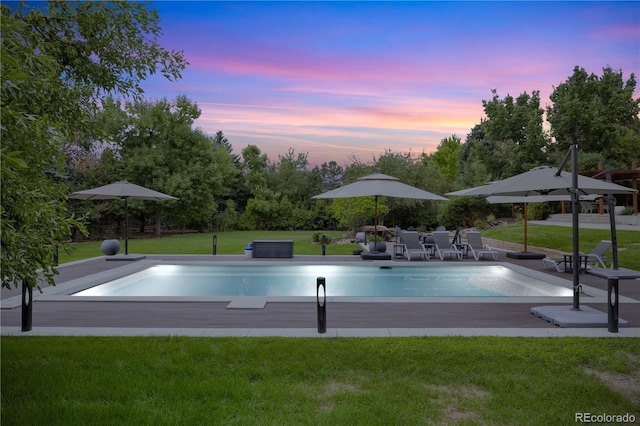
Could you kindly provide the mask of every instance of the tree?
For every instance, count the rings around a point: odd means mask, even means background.
[[[159,69],[168,78],[178,78],[186,63],[180,52],[168,52],[156,42],[160,32],[158,15],[140,3],[72,2],[52,2],[47,4],[35,3],[10,5],[2,4],[1,87],[1,166],[2,189],[1,196],[2,286],[8,288],[21,282],[31,287],[37,285],[40,268],[47,284],[55,285],[54,247],[67,247],[71,227],[80,225],[72,218],[68,217],[66,207],[66,188],[61,180],[64,176],[64,157],[61,152],[62,143],[74,139],[78,133],[95,133],[91,119],[106,92],[125,96],[142,94],[140,83],[145,77]]]
[[[308,168],[308,153],[300,153],[296,154],[293,148],[290,148],[285,156],[279,155],[279,161],[271,166],[268,175],[268,186],[276,192],[281,193],[287,196],[290,202],[299,207],[309,208],[311,204],[311,195],[320,191],[320,183],[317,179],[317,175],[313,175]]]
[[[178,197],[179,201],[163,203],[149,203],[155,216],[155,236],[160,235],[162,209],[166,209],[167,215],[177,223],[201,228],[208,227],[217,206],[216,199],[222,201],[233,184],[239,171],[235,166],[226,146],[192,126],[201,113],[197,105],[184,96],[178,96],[175,101],[162,100],[153,102],[139,100],[126,103],[123,110],[117,102],[106,103],[104,113],[106,120],[111,122],[111,132],[108,136],[113,143],[118,145],[124,168],[124,176],[134,183]],[[139,208],[138,212],[143,219],[148,210]]]
[[[339,187],[342,181],[344,173],[344,169],[338,165],[336,161],[331,161],[328,163],[326,162],[321,165],[320,168],[315,168],[320,180],[321,184],[321,192],[325,192]]]
[[[504,99],[499,99],[496,89],[492,90],[493,98],[489,101],[483,100],[483,105],[487,119],[484,125],[486,141],[489,145],[490,154],[496,158],[498,164],[502,164],[500,176],[494,176],[494,178],[505,178],[529,170],[533,167],[547,162],[547,155],[549,140],[543,129],[543,115],[544,111],[540,106],[539,91],[533,91],[531,95],[524,92],[515,99],[508,94]]]
[[[437,168],[438,168],[448,181],[454,181],[459,164],[458,159],[462,146],[460,138],[453,134],[451,137],[442,139],[435,152],[430,155],[431,160]]]
[[[457,190],[480,185],[491,181],[491,172],[483,160],[488,158],[489,154],[486,150],[484,125],[487,121],[483,121],[472,128],[460,150],[458,158],[459,166],[455,180]]]
[[[338,220],[338,224],[341,229],[352,229],[355,233],[361,225],[368,224],[373,224],[375,217],[375,201],[374,197],[357,197],[353,198],[340,198],[332,200],[330,210],[332,215]],[[379,219],[379,225],[381,225],[380,218],[387,214],[389,210],[387,204],[387,197],[380,197],[378,200],[377,210]]]
[[[234,163],[239,169],[241,166],[241,160],[239,155],[233,153],[233,148],[231,144],[227,138],[222,131],[218,131],[214,137],[213,140],[214,145],[224,147],[225,149],[231,157]]]
[[[255,194],[261,189],[265,187],[267,183],[266,176],[268,169],[268,157],[264,154],[262,154],[259,148],[254,145],[249,145],[242,150],[243,163],[242,161],[242,171],[244,179],[244,185],[250,194]]]
[[[582,152],[602,153],[607,160],[627,164],[640,159],[640,117],[640,98],[633,98],[636,87],[635,75],[632,73],[625,84],[622,71],[614,71],[609,67],[603,68],[603,75],[588,74],[583,68],[576,66],[571,77],[556,87],[550,97],[553,105],[547,107],[547,119],[551,125],[551,132],[561,153],[566,153],[570,145],[577,144]]]
[[[247,207],[243,216],[244,226],[249,229],[272,230],[281,230],[290,229],[291,225],[291,215],[293,207],[287,196],[281,193],[277,193],[267,188],[261,188],[248,202]]]

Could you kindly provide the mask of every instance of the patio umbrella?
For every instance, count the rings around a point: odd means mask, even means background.
[[[500,181],[461,191],[462,195],[495,196],[516,196],[524,198],[546,196],[569,196],[572,202],[573,222],[573,275],[574,297],[574,309],[579,311],[579,237],[577,204],[581,195],[596,194],[623,194],[637,192],[634,190],[623,186],[578,175],[577,170],[577,147],[572,146],[570,151],[573,168],[571,173],[561,170],[569,156],[568,154],[561,168],[542,166]],[[617,250],[615,243],[615,223],[612,223],[612,250]]]
[[[120,181],[111,184],[95,188],[72,193],[68,198],[86,200],[97,200],[120,199],[124,200],[125,220],[125,255],[128,255],[128,199],[149,200],[154,201],[177,200],[178,198],[124,181]]]
[[[374,233],[377,234],[378,212],[377,214],[378,197],[382,196],[386,197],[407,198],[411,199],[448,201],[447,198],[429,192],[400,182],[398,178],[380,173],[375,173],[360,178],[355,182],[312,197],[314,199],[323,199],[346,198],[362,197],[373,196],[375,201],[374,214]],[[374,239],[374,251],[377,251],[377,239]]]
[[[503,180],[469,189],[447,194],[448,195],[471,195],[490,196],[494,195],[507,196],[520,196],[524,197],[558,195],[570,196],[572,185],[572,174],[550,166],[541,166],[528,171]],[[597,194],[625,194],[634,192],[634,190],[623,186],[579,175],[578,176],[577,189],[580,195]]]
[[[485,199],[491,204],[510,203],[524,203],[524,209],[523,221],[524,225],[524,249],[518,257],[541,258],[545,256],[537,253],[529,253],[527,250],[528,237],[527,236],[527,204],[529,203],[553,201],[561,201],[570,200],[570,196],[567,194],[565,195],[510,195],[511,196],[499,195],[489,196]],[[501,181],[493,181],[481,186],[469,188],[448,193],[445,195],[454,196],[480,196],[476,192],[483,191],[491,185]]]

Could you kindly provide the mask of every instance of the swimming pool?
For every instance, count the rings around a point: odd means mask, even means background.
[[[331,297],[384,297],[388,298],[413,297],[531,297],[538,296],[569,297],[573,294],[571,289],[553,284],[500,265],[387,266],[361,265],[293,264],[192,265],[185,264],[155,264],[133,273],[74,293],[73,297],[102,297],[106,298],[125,297],[165,297],[250,296],[281,297],[316,296],[316,277],[324,277],[326,281],[326,296]]]

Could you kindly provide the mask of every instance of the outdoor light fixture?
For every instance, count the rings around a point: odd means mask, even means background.
[[[619,310],[618,305],[619,300],[618,295],[618,278],[614,277],[607,279],[608,295],[608,332],[618,333],[618,314]]]
[[[317,323],[318,333],[325,333],[326,331],[326,281],[324,277],[317,277]]]
[[[23,332],[32,330],[32,312],[33,292],[33,288],[29,285],[23,282],[22,285],[22,330]]]

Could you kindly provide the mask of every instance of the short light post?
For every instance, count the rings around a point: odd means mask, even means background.
[[[317,323],[318,333],[325,333],[326,331],[326,281],[324,277],[317,277]]]
[[[618,332],[619,319],[618,314],[618,291],[619,281],[617,277],[612,277],[607,279],[608,285],[608,331],[614,333]]]
[[[33,292],[33,288],[29,285],[23,282],[22,285],[22,330],[23,332],[32,330],[32,312]]]
[[[213,235],[212,246],[212,254],[215,255],[216,255],[217,251],[217,235],[215,234]]]

